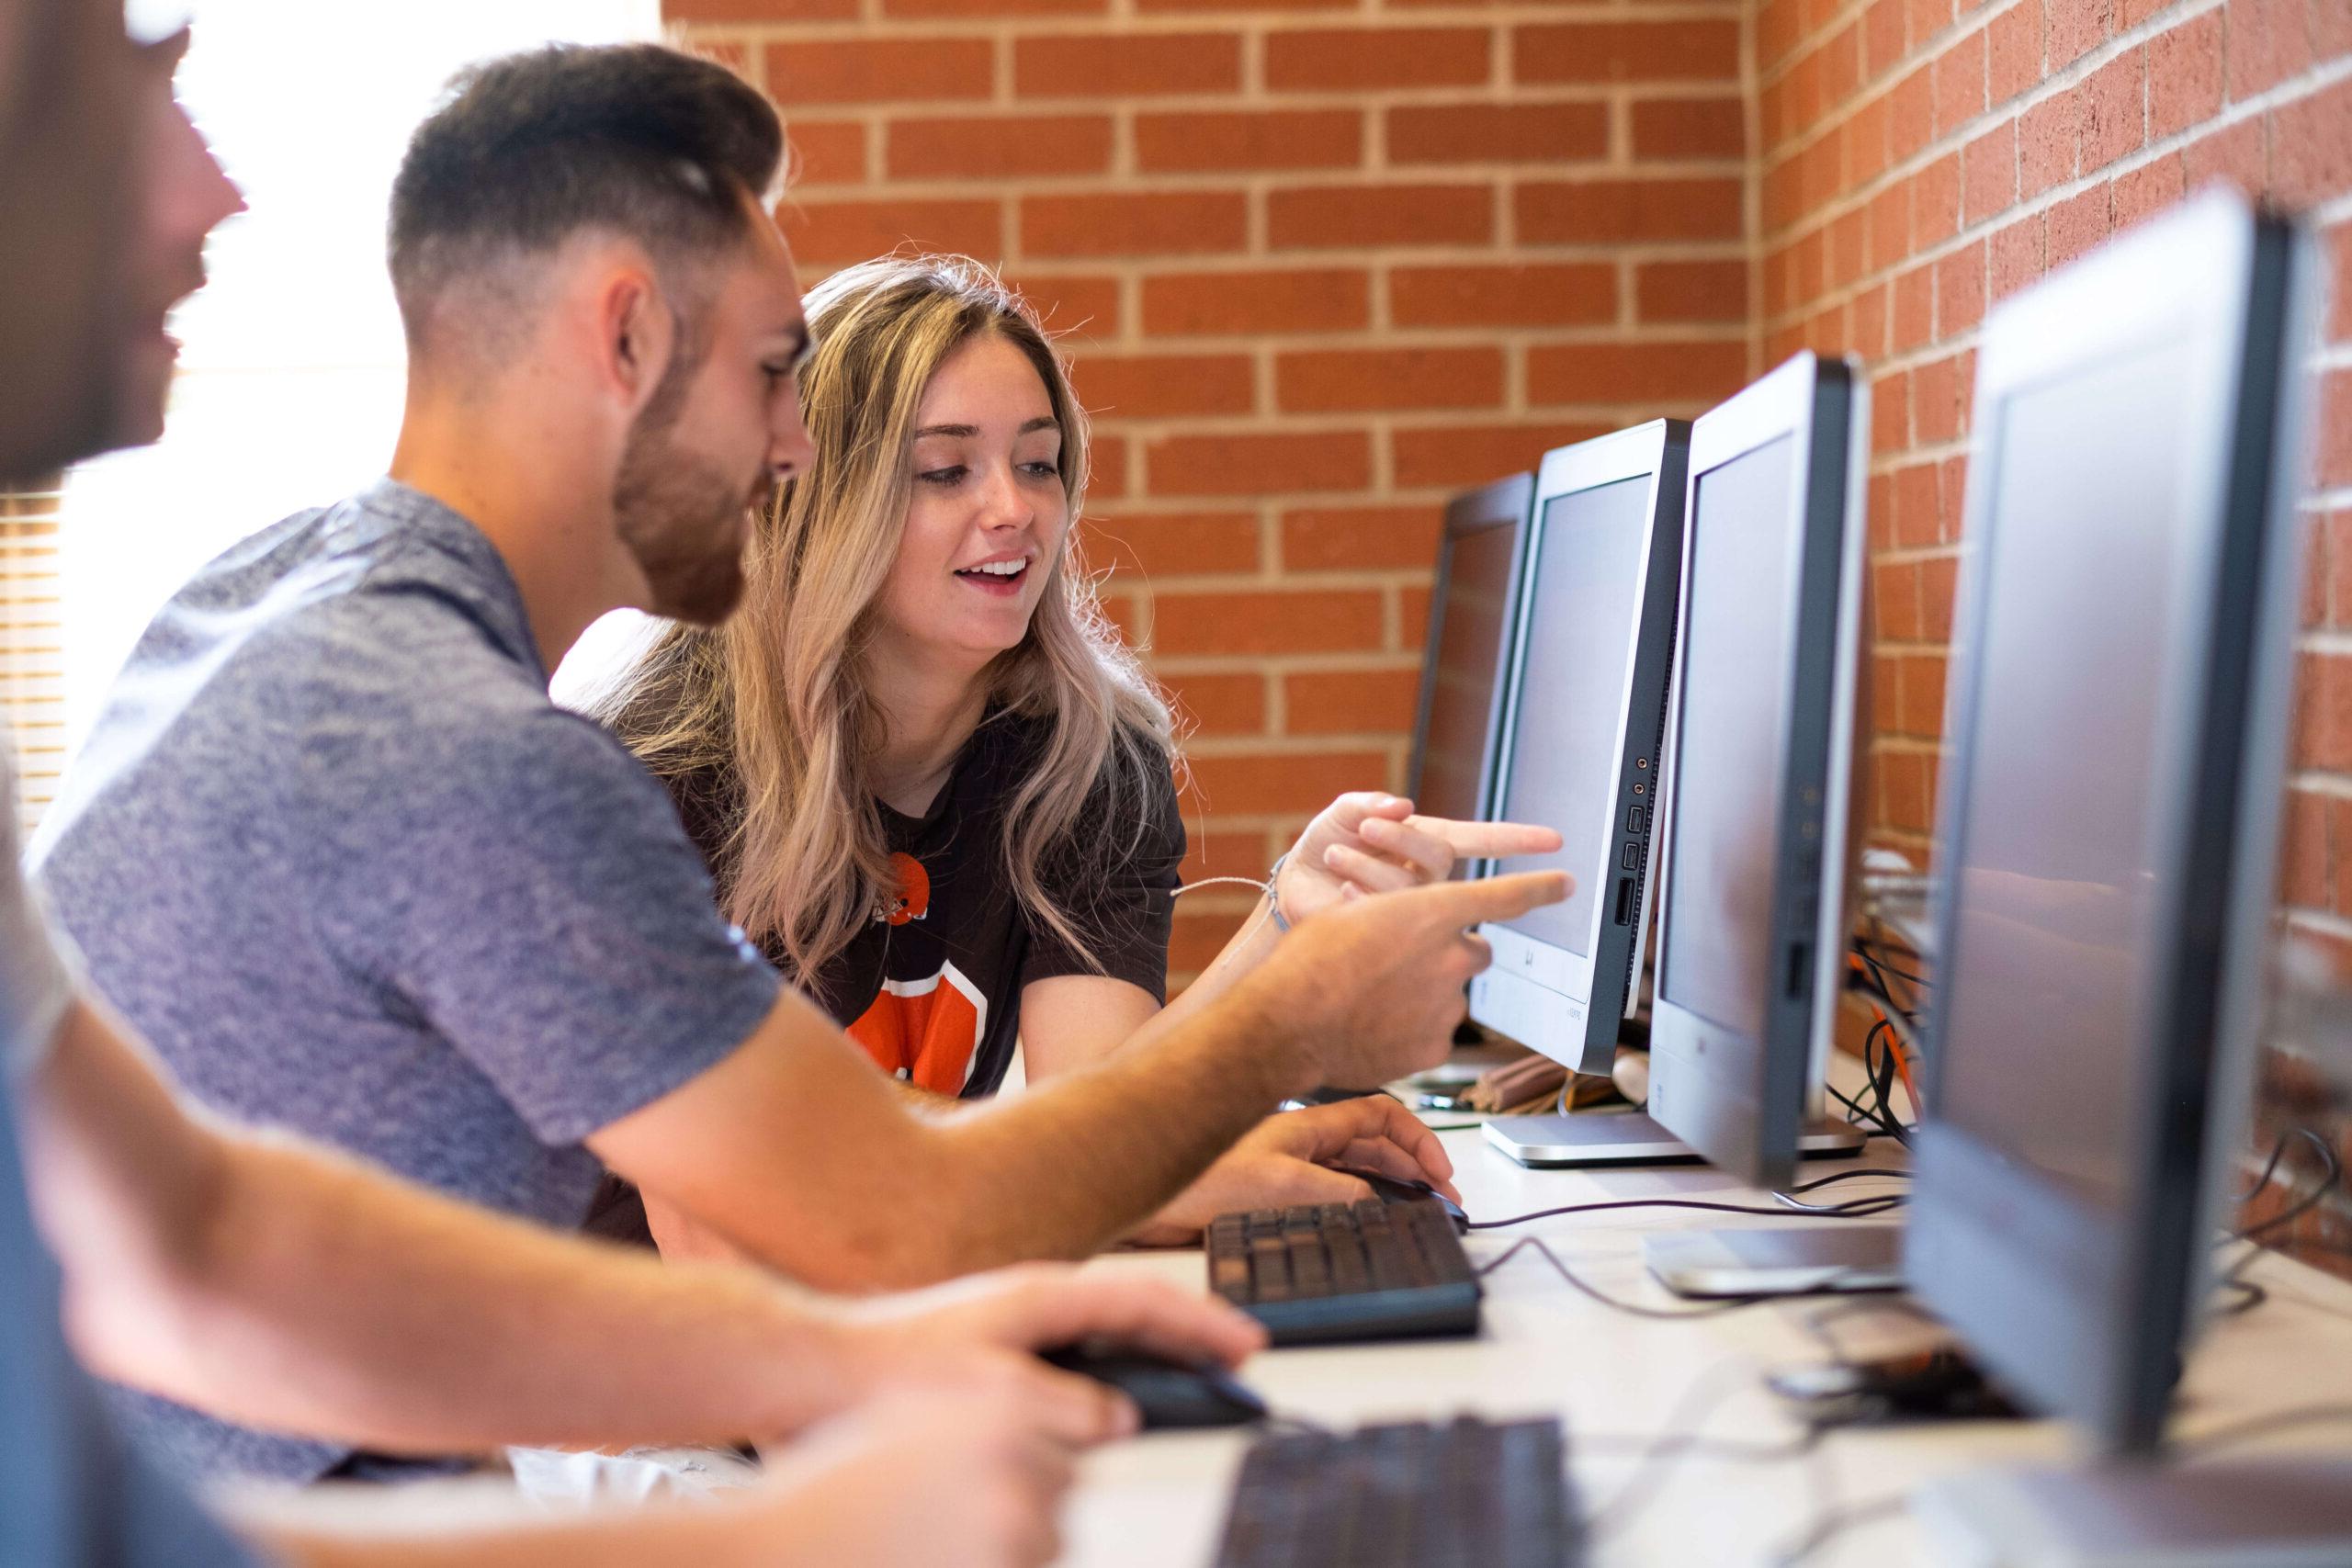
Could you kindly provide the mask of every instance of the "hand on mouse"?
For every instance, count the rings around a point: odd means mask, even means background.
[[[765,1454],[771,1478],[760,1487],[769,1497],[749,1505],[765,1515],[761,1541],[777,1562],[870,1564],[877,1568],[936,1568],[944,1562],[979,1568],[1032,1568],[1051,1562],[1061,1551],[1057,1515],[1075,1474],[1072,1450],[1034,1423],[1019,1405],[983,1395],[901,1393],[824,1423],[788,1447]]]
[[[1216,1216],[1231,1212],[1330,1202],[1351,1203],[1374,1196],[1363,1179],[1329,1168],[1336,1164],[1374,1170],[1404,1181],[1426,1180],[1457,1201],[1449,1158],[1434,1134],[1399,1102],[1385,1095],[1370,1095],[1272,1116],[1256,1126],[1188,1188],[1129,1237],[1149,1245],[1182,1245],[1195,1240]]]
[[[1410,800],[1375,791],[1342,795],[1312,820],[1285,858],[1277,880],[1277,891],[1285,918],[1295,923],[1308,919],[1344,898],[1389,892],[1449,879],[1459,863],[1488,858],[1547,853],[1561,848],[1561,837],[1552,829],[1508,822],[1468,822],[1415,814]]]
[[[1012,1403],[1057,1439],[1080,1445],[1126,1436],[1136,1428],[1131,1404],[1093,1381],[1046,1367],[1030,1352],[1097,1337],[1182,1361],[1236,1365],[1265,1345],[1264,1332],[1253,1320],[1217,1299],[1155,1279],[1035,1263],[988,1272],[931,1288],[840,1306],[842,1404],[908,1389],[970,1392]]]

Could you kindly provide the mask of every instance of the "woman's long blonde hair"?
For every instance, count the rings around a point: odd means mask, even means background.
[[[753,532],[742,607],[718,630],[667,624],[580,705],[610,726],[657,774],[684,783],[722,781],[707,806],[726,832],[712,856],[723,910],[757,942],[782,950],[794,978],[809,984],[897,888],[869,772],[885,738],[885,718],[860,677],[879,595],[898,552],[913,488],[909,457],[919,409],[934,372],[963,344],[990,333],[1012,343],[1035,363],[1063,434],[1058,468],[1071,522],[1024,639],[986,671],[990,708],[1039,722],[1043,743],[1004,806],[1002,871],[1022,908],[1091,958],[1088,912],[1051,897],[1043,873],[1065,888],[1096,887],[1148,829],[1174,753],[1169,707],[1102,612],[1080,561],[1076,533],[1087,473],[1087,423],[1060,360],[1030,307],[981,264],[961,256],[888,257],[836,273],[805,301],[817,347],[799,381],[802,408],[817,455]]]

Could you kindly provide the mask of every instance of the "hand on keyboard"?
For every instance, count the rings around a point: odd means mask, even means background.
[[[1452,1165],[1438,1139],[1419,1118],[1388,1095],[1372,1095],[1273,1115],[1261,1123],[1130,1238],[1149,1245],[1181,1245],[1193,1241],[1219,1213],[1326,1203],[1352,1204],[1374,1195],[1357,1175],[1329,1168],[1338,1160],[1381,1170],[1400,1180],[1426,1180],[1452,1197]]]

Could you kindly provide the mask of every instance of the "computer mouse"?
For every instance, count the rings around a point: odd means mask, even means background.
[[[1458,1234],[1466,1234],[1470,1223],[1466,1213],[1460,1205],[1428,1183],[1401,1181],[1381,1173],[1361,1168],[1340,1167],[1334,1168],[1365,1181],[1382,1202],[1401,1203],[1432,1199],[1443,1207]]]
[[[1125,1393],[1137,1406],[1145,1431],[1235,1426],[1261,1421],[1269,1415],[1264,1401],[1220,1366],[1192,1364],[1100,1340],[1089,1340],[1043,1352],[1040,1358],[1053,1366],[1095,1379]]]

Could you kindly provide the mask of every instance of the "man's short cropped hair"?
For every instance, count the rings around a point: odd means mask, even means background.
[[[583,231],[603,230],[640,243],[672,285],[749,233],[745,197],[763,201],[772,195],[784,155],[784,127],[768,99],[724,68],[661,45],[555,45],[471,66],[454,78],[443,103],[414,132],[394,182],[388,231],[391,278],[413,346],[421,342],[435,302],[451,286],[556,248]]]

